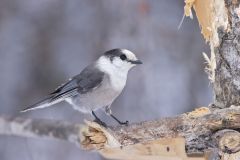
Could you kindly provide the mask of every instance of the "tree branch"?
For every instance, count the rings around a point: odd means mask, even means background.
[[[132,124],[128,126],[120,126],[107,128],[107,129],[93,122],[86,121],[86,125],[78,124],[73,124],[60,121],[46,120],[38,120],[19,118],[12,118],[0,117],[0,134],[22,136],[26,137],[51,138],[63,140],[76,144],[87,150],[96,150],[106,157],[120,159],[124,157],[127,159],[130,149],[135,158],[140,154],[146,154],[145,157],[155,156],[154,147],[161,148],[165,148],[157,157],[167,154],[174,150],[175,156],[178,156],[182,154],[182,157],[186,156],[185,151],[185,144],[187,154],[202,154],[211,151],[218,151],[219,154],[236,153],[240,151],[240,136],[238,131],[240,128],[240,107],[232,106],[233,107],[217,110],[210,110],[204,107],[191,112],[170,118],[164,118],[157,120]],[[236,145],[226,141],[235,136]]]
[[[80,130],[83,125],[79,124],[74,124],[61,121],[57,121],[40,119],[30,119],[22,118],[16,117],[18,118],[4,117],[0,117],[0,134],[5,135],[10,135],[26,137],[37,138],[51,138],[63,140],[71,142],[79,145],[80,143]]]

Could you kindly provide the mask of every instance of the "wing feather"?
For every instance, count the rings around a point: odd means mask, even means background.
[[[104,77],[104,73],[98,69],[96,68],[95,64],[94,64],[87,67],[79,74],[74,77],[64,84],[63,84],[56,88],[56,90],[50,94],[47,98],[42,100],[35,104],[31,106],[27,107],[27,109],[23,111],[28,111],[40,108],[45,108],[64,100],[65,99],[71,97],[73,97],[79,94],[84,94],[88,92],[90,92],[100,86],[102,81]]]

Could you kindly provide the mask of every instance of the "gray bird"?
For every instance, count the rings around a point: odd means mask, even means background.
[[[24,112],[47,107],[51,106],[62,101],[65,101],[72,105],[72,107],[78,111],[85,113],[90,113],[95,117],[95,121],[103,125],[107,125],[99,119],[94,112],[95,111],[100,108],[105,107],[105,112],[117,121],[118,123],[123,125],[128,123],[128,121],[122,122],[113,115],[111,111],[111,105],[115,99],[119,96],[126,84],[128,72],[130,69],[138,64],[142,64],[141,60],[138,60],[134,53],[126,49],[113,49],[106,52],[93,63],[88,66],[79,74],[68,80],[69,81],[61,85],[57,88],[44,99],[30,106],[21,112]]]

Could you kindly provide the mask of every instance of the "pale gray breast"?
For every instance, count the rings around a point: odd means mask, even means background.
[[[109,75],[105,74],[102,81],[100,85],[93,89],[89,92],[82,94],[80,94],[72,99],[72,101],[73,103],[81,108],[82,106],[86,111],[86,109],[90,109],[89,111],[93,110],[110,105],[121,92],[121,91],[114,89],[114,88],[111,83]]]

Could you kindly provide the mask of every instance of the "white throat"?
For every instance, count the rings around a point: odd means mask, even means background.
[[[113,65],[109,59],[103,56],[98,59],[96,65],[97,63],[98,68],[105,73],[107,73],[110,77],[111,83],[115,90],[116,89],[118,91],[122,91],[125,85],[127,80],[127,76],[129,69],[127,68],[121,68],[114,65]]]

